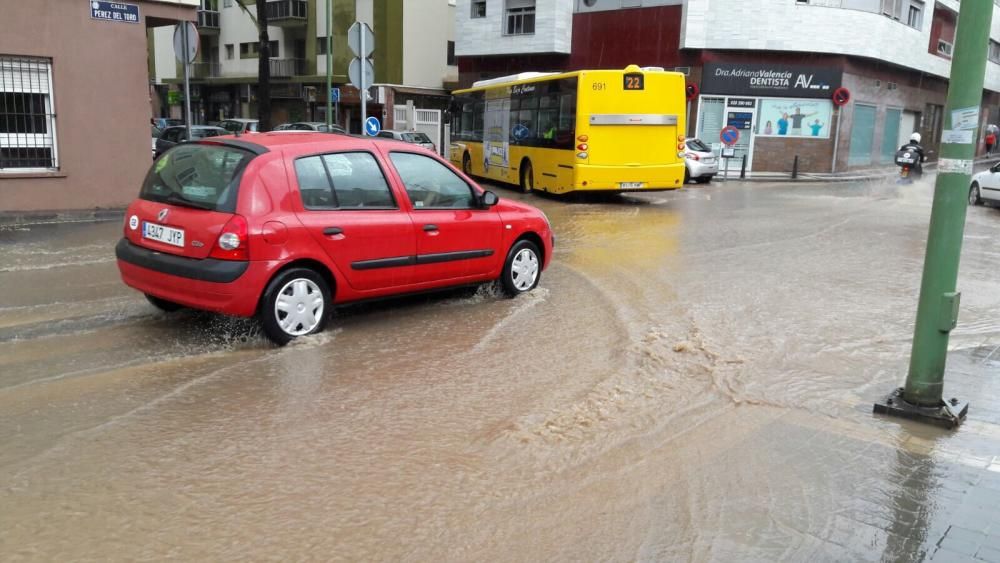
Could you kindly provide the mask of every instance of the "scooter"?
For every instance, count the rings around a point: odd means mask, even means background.
[[[896,184],[911,184],[922,177],[923,173],[922,166],[919,153],[912,151],[904,151],[900,150],[895,157],[895,164],[900,167],[899,175]],[[927,151],[928,156],[932,151]]]

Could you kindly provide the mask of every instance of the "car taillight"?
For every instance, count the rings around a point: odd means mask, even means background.
[[[248,222],[242,215],[234,215],[223,228],[210,254],[210,258],[237,261],[244,261],[249,260],[248,237]]]
[[[694,153],[686,153],[685,156],[690,159],[697,161],[701,160],[700,159],[699,155],[698,155]]]

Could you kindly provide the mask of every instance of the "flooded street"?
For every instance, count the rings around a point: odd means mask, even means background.
[[[944,393],[971,401],[969,421],[954,433],[871,415],[872,403],[906,378],[931,200],[929,184],[724,184],[604,200],[564,201],[498,189],[500,196],[528,201],[547,212],[557,236],[554,259],[536,292],[508,301],[484,287],[339,309],[326,332],[279,349],[267,343],[253,322],[187,311],[163,314],[120,282],[112,250],[123,228],[119,222],[36,225],[0,234],[0,560],[177,560],[634,561],[915,560],[957,554],[999,561],[1000,523],[1000,209],[970,207],[959,282],[962,302]]]

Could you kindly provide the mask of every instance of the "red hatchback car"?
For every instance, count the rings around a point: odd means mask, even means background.
[[[435,154],[409,143],[325,134],[284,132],[243,137],[216,137],[172,148],[153,163],[138,197],[127,209],[123,237],[115,249],[123,282],[144,293],[152,304],[167,311],[187,307],[246,317],[259,315],[266,335],[278,345],[322,329],[334,304],[496,280],[510,296],[533,290],[551,258],[554,236],[543,212],[519,202],[499,200]]]

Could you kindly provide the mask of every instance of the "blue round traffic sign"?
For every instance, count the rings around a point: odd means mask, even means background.
[[[370,136],[375,136],[379,133],[381,129],[379,120],[375,116],[371,116],[366,119],[365,125],[365,133]]]
[[[720,140],[725,144],[730,146],[734,144],[739,140],[740,134],[739,130],[733,126],[726,126],[720,133]]]

